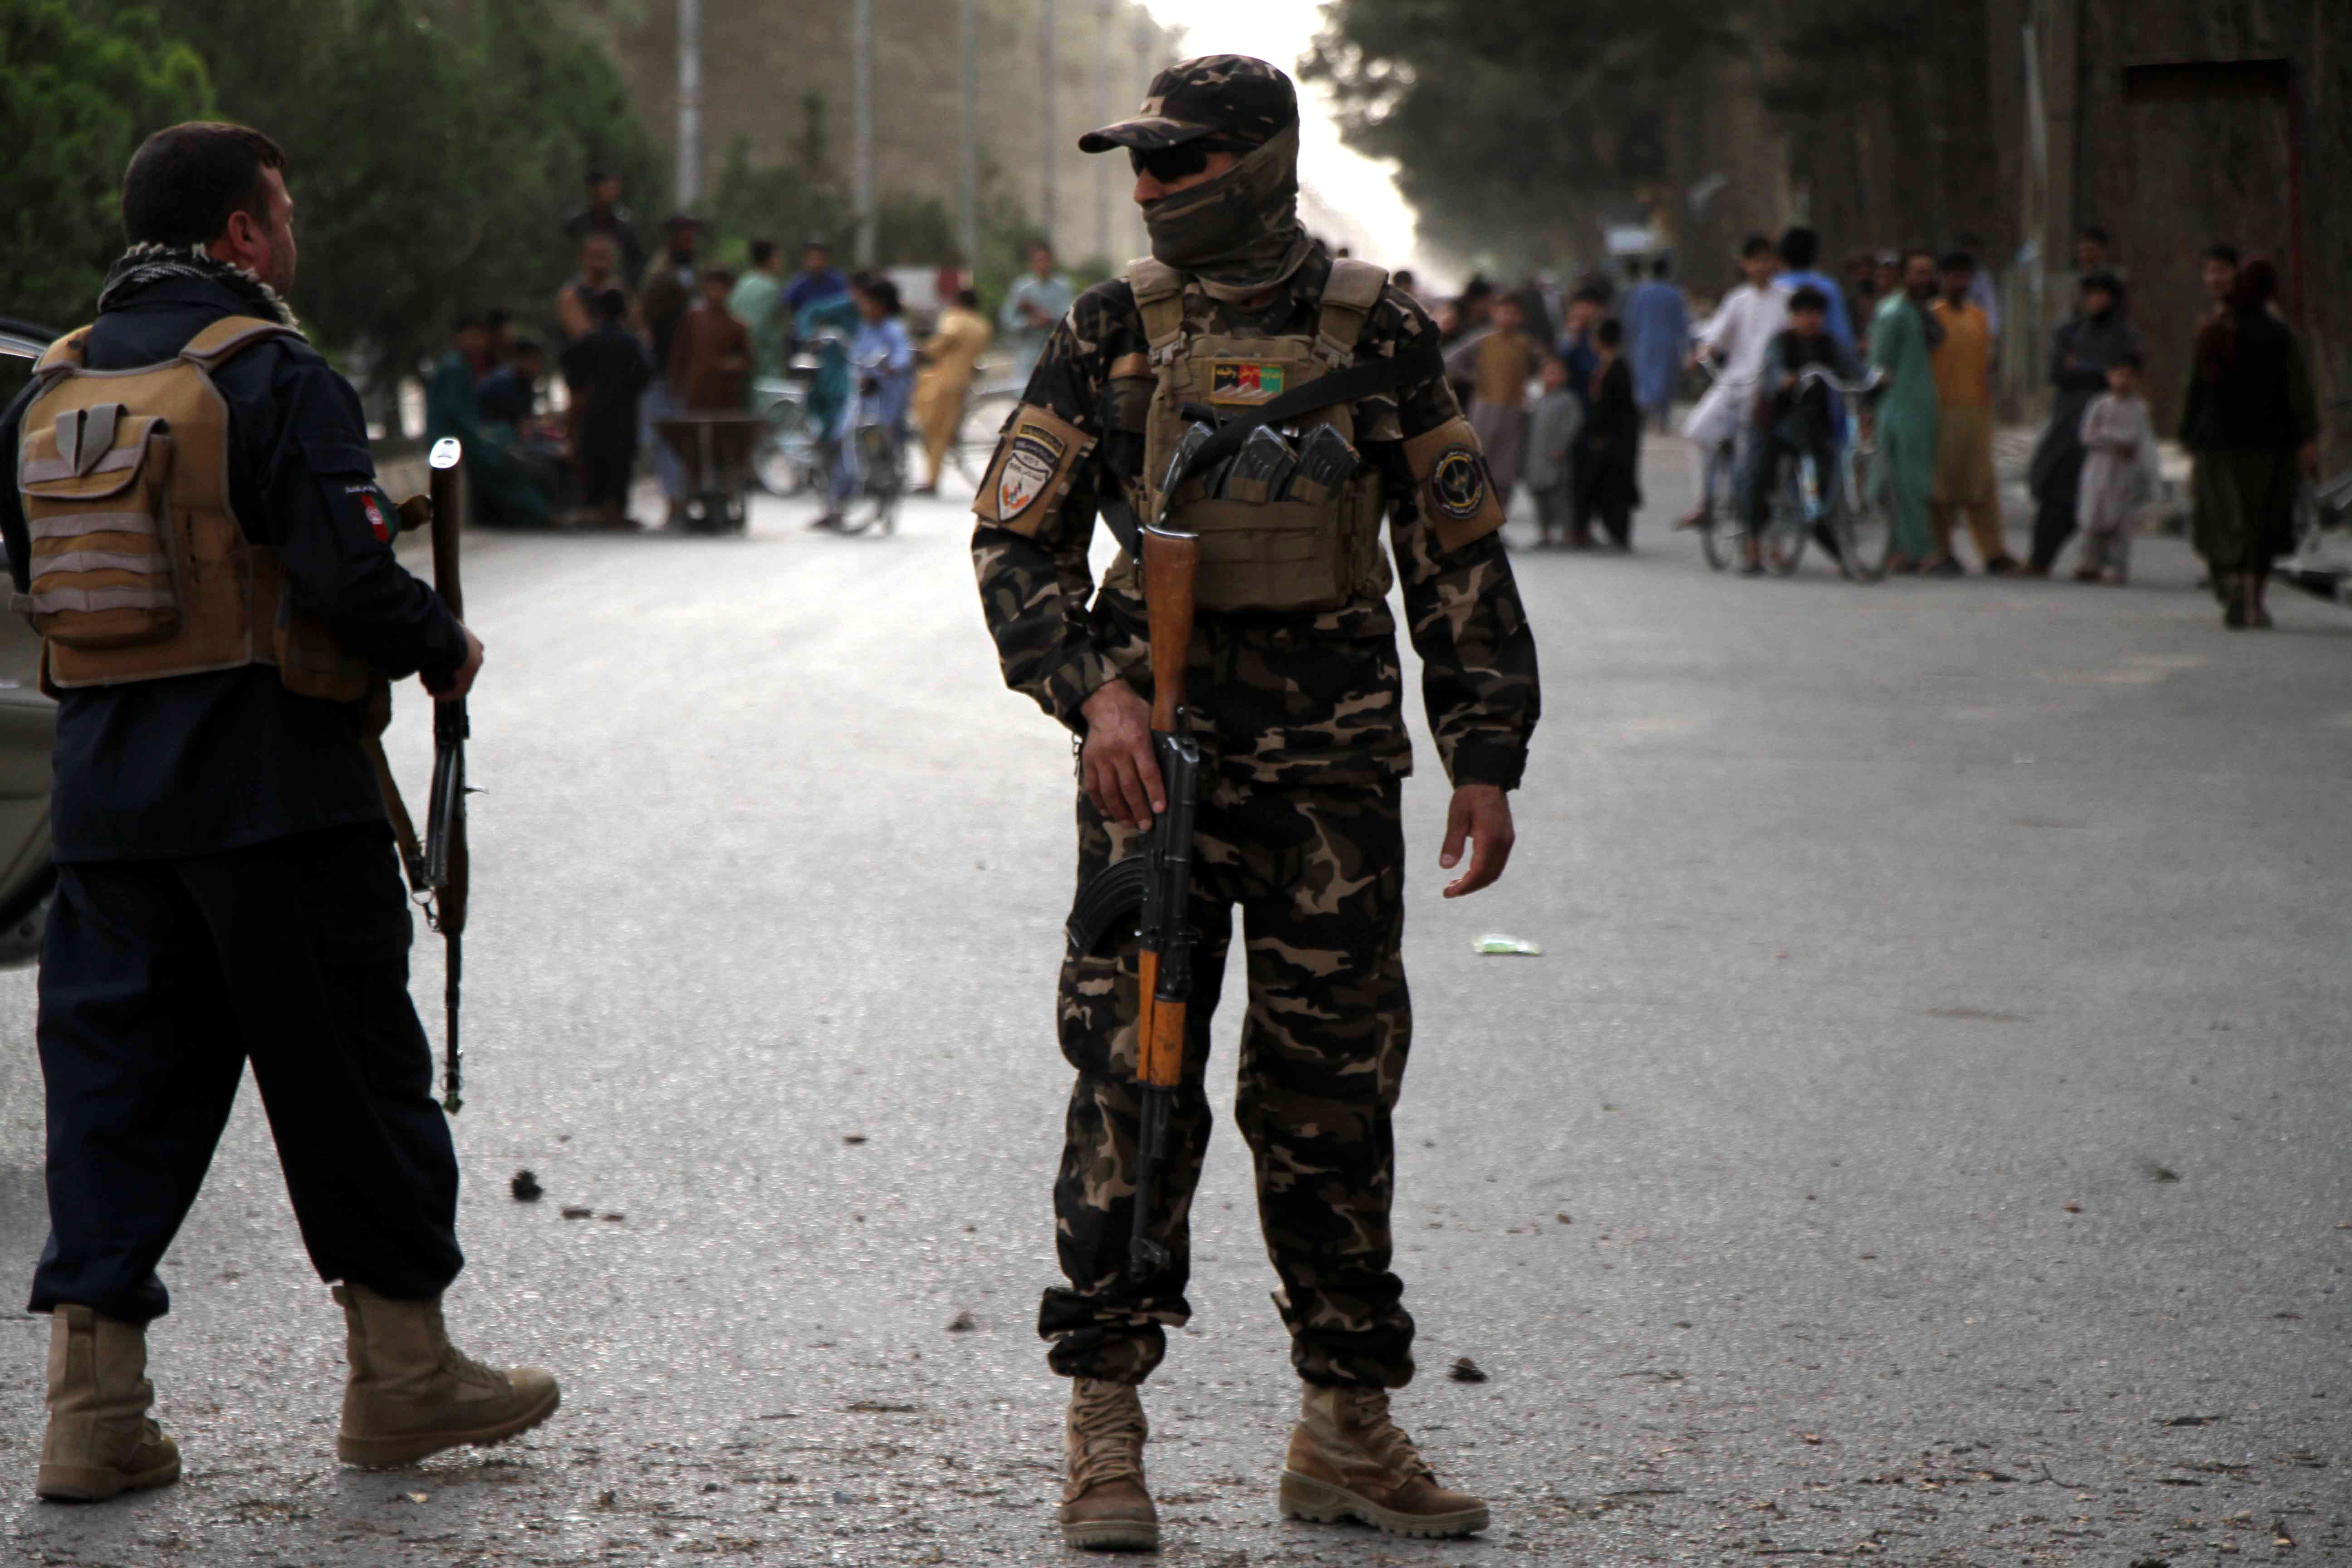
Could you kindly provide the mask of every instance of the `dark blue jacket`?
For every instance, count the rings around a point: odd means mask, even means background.
[[[273,668],[258,667],[66,691],[59,696],[51,828],[59,862],[192,857],[235,849],[302,832],[384,820],[373,771],[363,749],[361,709],[290,694]],[[362,504],[370,497],[387,519],[394,509],[375,481],[360,403],[351,385],[310,347],[279,340],[247,350],[215,374],[231,414],[231,501],[250,539],[278,551],[297,608],[324,623],[345,649],[393,681],[420,672],[444,677],[464,659],[463,631],[430,588],[401,567]],[[87,342],[89,369],[130,369],[167,361],[214,320],[257,311],[225,285],[203,278],[171,278],[145,286],[100,317]],[[13,469],[22,416],[36,390],[29,386],[0,416],[0,445],[12,465],[0,494],[0,531],[17,587],[26,586],[27,534]]]

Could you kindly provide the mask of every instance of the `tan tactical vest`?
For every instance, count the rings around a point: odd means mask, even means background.
[[[277,552],[251,541],[234,514],[229,492],[229,409],[209,374],[247,348],[277,337],[303,341],[293,329],[256,318],[231,317],[207,326],[173,360],[139,369],[99,372],[83,368],[87,327],[53,343],[36,370],[41,384],[23,420],[17,480],[30,536],[29,590],[14,600],[44,637],[43,686],[50,690],[138,681],[261,664],[277,667],[288,689],[308,697],[353,702],[369,694],[369,668],[341,652],[323,626],[293,615]]]
[[[1384,501],[1380,476],[1368,464],[1338,493],[1276,501],[1238,493],[1210,499],[1197,477],[1179,488],[1171,524],[1201,536],[1197,604],[1202,611],[1315,611],[1387,593],[1391,579],[1379,538]],[[1388,279],[1385,269],[1352,258],[1336,260],[1320,298],[1315,335],[1236,336],[1186,331],[1183,274],[1148,258],[1132,263],[1126,275],[1142,317],[1155,385],[1146,419],[1146,517],[1156,519],[1162,499],[1156,491],[1186,426],[1180,411],[1187,402],[1228,411],[1263,404],[1353,362],[1358,339]],[[1355,409],[1344,403],[1310,413],[1285,433],[1330,424],[1353,443]],[[1132,563],[1122,558],[1113,574],[1133,577]]]

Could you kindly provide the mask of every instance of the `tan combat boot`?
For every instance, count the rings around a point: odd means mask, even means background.
[[[1280,1507],[1291,1518],[1327,1522],[1352,1518],[1391,1534],[1431,1538],[1464,1536],[1487,1528],[1489,1510],[1477,1498],[1440,1486],[1407,1436],[1391,1419],[1387,1391],[1370,1387],[1325,1387],[1306,1385],[1302,1418],[1292,1436],[1280,1484]]]
[[[1150,1432],[1136,1386],[1082,1377],[1074,1380],[1066,1431],[1066,1482],[1059,1519],[1066,1546],[1096,1550],[1156,1551],[1160,1542],[1156,1510],[1145,1486],[1141,1450]]]
[[[143,1326],[106,1317],[83,1305],[59,1305],[54,1309],[47,1373],[47,1426],[35,1487],[39,1497],[59,1500],[99,1501],[126,1490],[163,1487],[179,1479],[182,1468],[178,1447],[148,1415],[153,1388],[147,1379]]]
[[[495,1444],[539,1425],[558,1408],[559,1391],[552,1376],[536,1368],[499,1369],[481,1365],[455,1348],[447,1339],[438,1300],[398,1301],[355,1284],[344,1284],[332,1292],[345,1310],[350,1370],[336,1450],[341,1460],[373,1468],[400,1467],[452,1447]]]

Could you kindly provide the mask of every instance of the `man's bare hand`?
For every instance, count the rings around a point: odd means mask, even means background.
[[[1139,830],[1150,828],[1154,815],[1166,807],[1164,786],[1151,744],[1150,707],[1126,681],[1114,679],[1097,690],[1081,707],[1088,727],[1081,752],[1081,783],[1086,794],[1106,817]]]
[[[1446,831],[1439,864],[1449,870],[1461,862],[1465,838],[1471,843],[1471,861],[1466,872],[1444,889],[1444,898],[1454,899],[1477,892],[1497,880],[1506,868],[1515,839],[1511,811],[1506,793],[1500,787],[1488,784],[1463,784],[1454,790],[1449,807]]]
[[[437,700],[451,700],[464,698],[467,695],[484,661],[484,645],[471,630],[461,626],[466,637],[467,651],[465,658],[438,688],[429,679],[422,680],[428,692]]]

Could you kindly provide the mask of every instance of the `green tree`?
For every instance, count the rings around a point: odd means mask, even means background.
[[[0,178],[0,279],[7,279],[0,312],[61,328],[89,320],[106,268],[123,248],[119,205],[120,176],[139,142],[154,130],[208,111],[211,96],[204,64],[194,50],[167,34],[151,9],[126,8],[103,27],[91,25],[68,0],[0,0],[0,143],[8,149],[8,168]]]
[[[532,322],[551,316],[553,293],[576,259],[561,222],[582,200],[583,173],[593,162],[614,168],[641,195],[657,191],[656,157],[627,101],[613,63],[553,0],[161,0],[165,26],[190,40],[209,73],[221,113],[266,131],[288,151],[302,260],[293,301],[320,342],[376,384],[407,372],[439,347],[456,313],[500,306]]]

